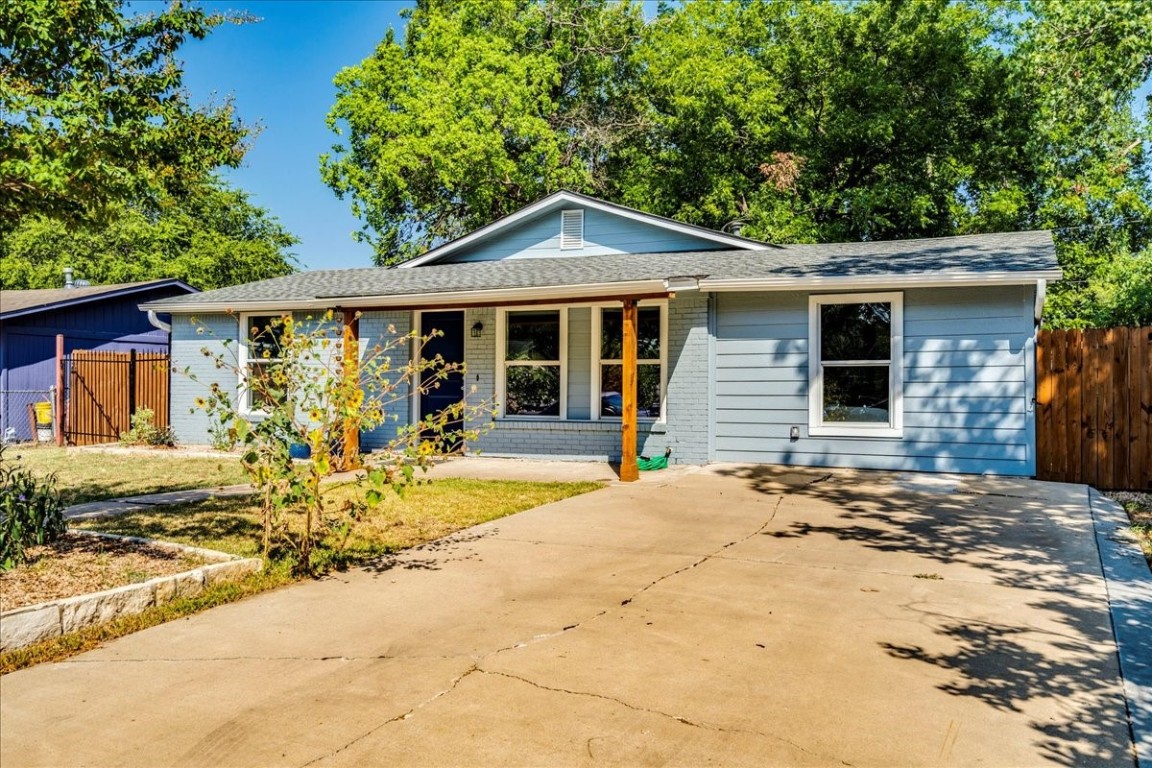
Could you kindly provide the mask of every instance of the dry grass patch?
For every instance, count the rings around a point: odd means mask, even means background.
[[[409,487],[402,496],[391,493],[344,542],[333,535],[322,539],[317,551],[333,566],[342,567],[437,539],[465,528],[603,487],[600,482],[552,483],[458,479],[445,479]],[[199,504],[168,507],[78,522],[75,527],[188,544],[246,557],[260,555],[261,528],[259,510],[251,497],[210,500]],[[349,484],[329,489],[325,502],[337,506],[357,490]]]
[[[108,451],[92,448],[60,448],[52,446],[17,446],[4,458],[16,460],[39,477],[55,472],[62,499],[67,505],[112,498],[162,492],[236,485],[248,482],[237,456],[206,457],[188,456],[178,450],[158,449],[147,451]]]
[[[30,548],[27,562],[11,570],[0,572],[0,610],[4,611],[48,601],[96,592],[146,581],[153,578],[191,570],[207,562],[199,555],[142,543],[69,533],[60,539],[47,545]]]
[[[1107,492],[1106,495],[1121,504],[1127,512],[1132,524],[1132,529],[1135,534],[1149,564],[1152,569],[1152,493],[1140,492]]]

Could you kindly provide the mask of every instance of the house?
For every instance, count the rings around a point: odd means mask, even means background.
[[[634,473],[634,451],[657,456],[670,447],[676,463],[745,462],[1032,476],[1036,468],[1034,339],[1047,281],[1061,277],[1049,232],[1025,232],[885,242],[778,246],[693,226],[570,192],[559,192],[396,267],[316,271],[143,304],[142,308],[173,313],[173,368],[191,367],[203,382],[218,380],[189,316],[207,327],[215,345],[284,312],[311,313],[331,308],[360,313],[359,340],[378,340],[389,328],[445,331],[437,352],[467,365],[467,386],[499,403],[499,413],[491,429],[468,449],[499,456],[622,460],[622,476]],[[173,427],[183,443],[208,442],[206,416],[187,411],[201,384],[173,381]],[[411,398],[395,412],[405,422],[436,407],[428,396]],[[384,428],[360,437],[364,449],[381,446],[391,436]],[[243,395],[242,381],[218,382]]]
[[[168,334],[163,321],[138,308],[139,303],[189,294],[198,290],[180,280],[168,279],[109,285],[92,285],[73,283],[70,270],[65,270],[65,286],[57,289],[7,290],[0,292],[0,433],[22,441],[31,438],[28,405],[49,400],[49,393],[56,381],[56,336],[63,335],[65,355],[78,350],[167,352]]]

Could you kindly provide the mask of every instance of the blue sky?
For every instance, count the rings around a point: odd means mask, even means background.
[[[185,83],[196,102],[233,97],[242,121],[262,125],[242,168],[225,173],[227,180],[252,194],[254,202],[275,214],[302,242],[294,249],[302,267],[314,269],[371,266],[371,247],[353,241],[351,233],[360,229],[347,201],[340,201],[319,177],[319,156],[339,139],[326,127],[325,118],[335,99],[334,76],[341,68],[359,63],[371,53],[390,25],[400,32],[404,23],[399,14],[408,3],[379,0],[216,0],[201,4],[210,11],[246,11],[262,19],[257,23],[219,26],[205,41],[189,41],[179,52],[185,64]],[[134,7],[146,11],[147,3],[135,3]]]

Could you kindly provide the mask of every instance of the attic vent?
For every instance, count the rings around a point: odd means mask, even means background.
[[[584,248],[583,216],[584,211],[580,209],[574,210],[562,210],[561,215],[561,223],[560,246],[561,250],[576,249]]]

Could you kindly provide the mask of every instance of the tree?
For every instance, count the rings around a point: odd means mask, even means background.
[[[403,44],[390,31],[370,58],[336,76],[337,96],[328,124],[348,141],[320,159],[324,179],[339,196],[351,198],[354,212],[366,222],[361,236],[373,244],[378,265],[401,260],[493,220],[561,187],[609,195],[613,176],[610,165],[614,147],[642,127],[630,51],[644,24],[639,5],[591,0],[421,0],[409,14]]]
[[[402,492],[432,461],[463,441],[475,439],[481,432],[456,426],[495,414],[490,402],[461,402],[400,429],[384,451],[374,454],[368,467],[349,480],[358,493],[338,506],[328,502],[325,478],[337,469],[357,469],[361,457],[342,453],[343,436],[393,423],[389,406],[408,402],[409,393],[425,393],[452,375],[464,375],[463,363],[446,363],[440,355],[426,360],[421,351],[432,335],[400,334],[390,328],[391,337],[364,350],[345,332],[339,319],[331,311],[320,316],[281,317],[264,326],[248,329],[249,348],[269,362],[242,369],[232,355],[236,347],[224,339],[225,354],[202,350],[218,367],[245,381],[247,391],[238,396],[256,398],[265,416],[257,421],[243,414],[234,392],[213,381],[194,405],[205,410],[231,443],[241,448],[241,463],[262,497],[264,555],[268,559],[275,546],[286,545],[298,571],[313,574],[320,566],[315,544],[326,535],[345,543],[357,524],[378,505],[387,491]],[[293,461],[293,448],[307,446],[309,461]]]
[[[123,204],[147,206],[169,193],[177,193],[218,166],[238,166],[249,130],[240,124],[230,103],[194,108],[182,86],[182,71],[174,54],[187,38],[201,39],[226,19],[176,0],[163,10],[125,17],[126,0],[22,0],[0,5],[0,237],[26,215],[42,215],[70,222],[90,222]]]
[[[0,289],[18,289],[60,287],[63,267],[73,267],[77,276],[98,284],[106,284],[175,277],[205,290],[290,274],[295,264],[289,249],[298,242],[274,217],[249,201],[247,194],[211,179],[193,186],[179,198],[161,196],[152,212],[135,205],[118,205],[108,213],[106,223],[70,227],[66,222],[42,215],[26,216],[0,243]]]
[[[598,0],[468,0],[459,4],[428,0],[417,5],[402,45],[389,35],[371,58],[337,77],[339,95],[329,121],[350,140],[321,161],[326,181],[362,216],[379,263],[403,259],[495,219],[562,186],[715,229],[740,221],[746,234],[778,243],[875,240],[1052,228],[1067,279],[1050,290],[1049,323],[1064,325],[1152,322],[1152,308],[1140,279],[1152,254],[1152,190],[1148,166],[1149,123],[1133,116],[1133,100],[1152,70],[1152,4],[1145,2],[954,0],[827,2],[819,0],[687,0],[645,23],[636,6]]]

